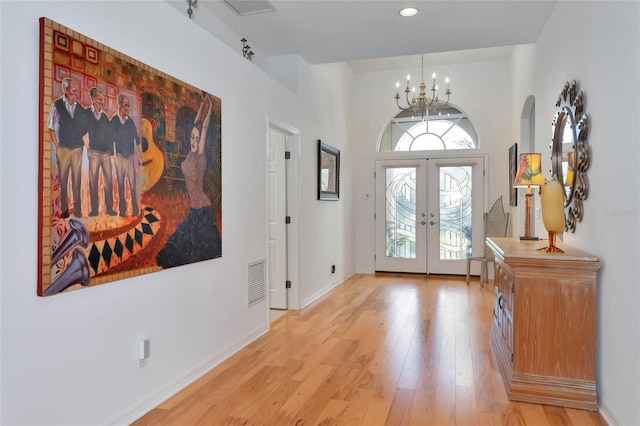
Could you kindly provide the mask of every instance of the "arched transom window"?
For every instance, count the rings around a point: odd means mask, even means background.
[[[451,105],[423,117],[415,116],[413,111],[401,111],[389,122],[383,133],[377,151],[419,151],[469,149],[474,149],[478,147],[477,134],[473,125],[465,113]]]

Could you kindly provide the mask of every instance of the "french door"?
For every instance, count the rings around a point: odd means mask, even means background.
[[[473,252],[481,252],[484,241],[482,218],[484,207],[484,157],[466,158],[431,158],[376,161],[375,270],[380,271],[443,274],[464,274],[466,270],[466,259]]]

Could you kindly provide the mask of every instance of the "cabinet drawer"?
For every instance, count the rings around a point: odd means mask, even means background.
[[[514,299],[513,284],[513,276],[510,269],[496,258],[494,274],[496,284],[494,288],[494,320],[502,338],[509,352],[513,354],[513,303]]]
[[[504,300],[503,305],[503,309],[513,313],[514,278],[510,268],[500,261],[496,259],[495,266],[495,282]]]

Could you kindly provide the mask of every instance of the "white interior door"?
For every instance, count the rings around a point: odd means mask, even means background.
[[[484,159],[480,157],[470,158],[382,160],[376,162],[375,267],[376,271],[442,274],[457,274],[462,275],[466,273],[466,258],[473,251],[482,250],[483,238],[482,214],[484,203]]]
[[[268,213],[268,260],[269,282],[269,298],[270,308],[277,309],[288,309],[286,284],[287,278],[287,226],[285,222],[287,214],[286,162],[285,157],[286,134],[277,129],[270,128],[269,135],[269,153],[268,172],[269,190]]]

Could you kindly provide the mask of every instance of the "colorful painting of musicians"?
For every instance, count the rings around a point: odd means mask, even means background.
[[[45,296],[106,283],[124,278],[200,261],[222,257],[221,137],[221,100],[213,95],[165,74],[102,45],[46,18],[41,18],[40,25],[42,48],[40,110],[41,119],[40,148],[40,271],[37,294]]]

